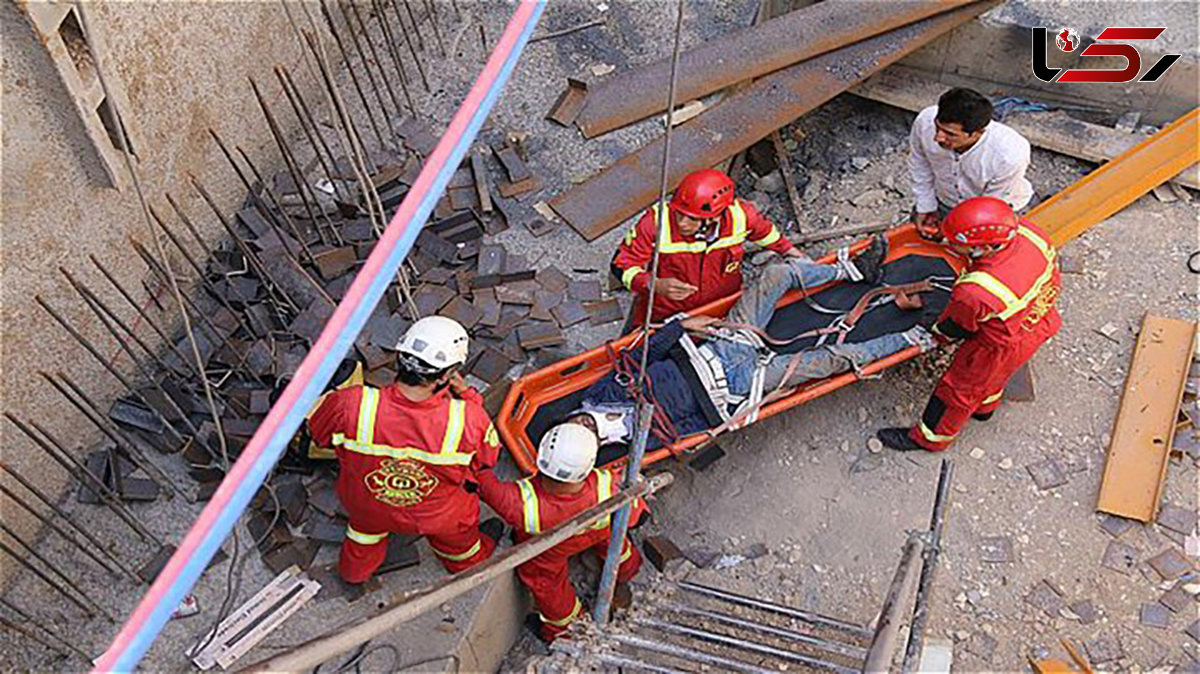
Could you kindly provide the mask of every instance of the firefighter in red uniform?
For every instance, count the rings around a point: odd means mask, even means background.
[[[917,425],[912,428],[884,428],[877,433],[880,440],[892,449],[941,451],[949,447],[970,417],[986,422],[998,407],[1007,381],[1062,325],[1055,305],[1061,287],[1055,249],[1041,230],[1028,221],[1019,221],[1009,205],[996,197],[975,197],[962,202],[949,213],[941,226],[947,243],[953,250],[972,258],[967,271],[956,281],[949,303],[933,329],[940,338],[964,340],[933,393]]]
[[[308,420],[314,444],[335,449],[340,468],[335,490],[350,519],[338,566],[343,580],[355,584],[366,582],[385,559],[389,533],[424,535],[445,568],[453,574],[489,558],[496,540],[479,532],[479,498],[473,491],[477,471],[493,467],[498,459],[499,437],[482,406],[481,396],[458,378],[456,371],[467,359],[468,335],[461,325],[450,319],[432,315],[414,323],[398,344],[398,373],[396,383],[386,387],[353,386],[327,393]]]
[[[806,257],[750,204],[734,197],[735,184],[726,174],[714,169],[704,169],[684,176],[666,208],[660,203],[649,208],[627,234],[614,255],[611,271],[637,296],[624,332],[643,324],[649,293],[650,271],[656,233],[659,228],[659,265],[652,321],[658,322],[677,313],[687,311],[740,291],[742,286],[742,260],[745,254],[743,244],[748,241],[788,256]]]
[[[514,483],[501,483],[487,470],[480,475],[480,492],[484,501],[513,527],[518,543],[546,531],[609,498],[619,488],[620,472],[593,468],[599,446],[595,430],[576,423],[563,423],[549,430],[539,444],[537,460],[538,474]],[[571,584],[568,572],[569,558],[590,549],[602,559],[606,553],[611,531],[611,516],[598,521],[591,527],[518,567],[518,577],[531,593],[539,611],[541,637],[549,642],[564,632],[585,610]],[[627,536],[621,555],[617,578],[617,596],[629,594],[626,583],[635,576],[641,565],[640,554]],[[636,523],[647,510],[640,498],[635,504],[630,521]]]

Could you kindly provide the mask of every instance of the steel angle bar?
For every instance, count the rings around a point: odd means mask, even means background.
[[[683,615],[701,618],[732,627],[740,628],[767,635],[796,642],[817,649],[861,660],[866,656],[867,650],[859,646],[828,640],[793,630],[749,620],[732,615],[669,602],[663,606],[666,610]]]
[[[687,581],[679,581],[677,584],[679,588],[689,592],[737,605],[761,610],[782,615],[808,623],[827,627],[863,637],[870,637],[873,633],[864,627],[838,619],[782,605]]]
[[[996,0],[968,5],[793,65],[756,81],[674,130],[668,175],[671,188],[689,171],[714,165],[768,136],[771,131],[787,124],[953,28],[968,21],[997,4]],[[664,145],[662,136],[583,183],[553,198],[548,204],[581,235],[590,242],[652,203],[657,198]]]
[[[900,627],[907,617],[901,613],[901,606],[907,606],[906,600],[912,583],[921,564],[921,558],[924,548],[924,538],[918,534],[910,534],[881,609],[874,634],[864,664],[863,670],[865,674],[887,674],[890,670],[894,657]]]
[[[680,56],[677,101],[693,100],[748,79],[759,77],[816,56],[966,4],[970,0],[827,0],[754,26],[746,27],[704,42]],[[666,110],[666,95],[663,85],[669,79],[670,59],[664,59],[641,67],[618,73],[593,85],[576,123],[585,136],[591,138]]]
[[[1112,215],[1155,187],[1167,181],[1200,160],[1200,108],[1195,108],[1155,134],[1095,170],[1033,209],[1026,217],[1044,230],[1054,245],[1059,246],[1077,236],[1087,229]]]
[[[635,625],[656,629],[667,633],[742,650],[764,656],[772,657],[823,670],[832,671],[841,674],[859,674],[859,669],[826,661],[816,658],[760,643],[653,618],[638,618],[633,621]]]

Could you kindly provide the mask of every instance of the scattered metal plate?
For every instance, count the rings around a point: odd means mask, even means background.
[[[1118,638],[1110,634],[1105,634],[1093,640],[1085,642],[1085,646],[1092,664],[1102,664],[1120,659],[1124,656],[1123,648]]]
[[[556,267],[552,265],[543,269],[537,273],[537,280],[540,285],[548,291],[557,292],[562,292],[567,289],[570,280],[568,276]]]
[[[1025,467],[1041,491],[1067,484],[1068,478],[1065,470],[1059,461],[1051,458]]]
[[[477,215],[469,210],[431,224],[427,229],[446,241],[457,244],[481,238],[484,234],[484,230]]]
[[[153,582],[165,566],[176,550],[175,545],[167,544],[159,548],[153,557],[137,570],[137,575],[145,582],[149,584]]]
[[[1031,360],[1020,367],[1009,380],[1004,389],[1003,398],[1009,402],[1030,402],[1037,401]]]
[[[471,369],[472,374],[490,385],[499,381],[506,375],[512,364],[504,354],[497,350],[490,347],[485,347]]]
[[[464,211],[481,208],[478,199],[478,195],[473,185],[468,187],[455,188],[451,188],[447,191],[450,199],[450,206],[456,211]]]
[[[454,291],[444,286],[434,285],[423,285],[413,293],[413,300],[420,316],[430,316],[435,314],[451,300],[455,295]]]
[[[270,390],[260,389],[250,391],[249,406],[249,410],[251,414],[263,415],[269,412],[271,407]]]
[[[423,253],[443,264],[453,263],[457,258],[458,250],[454,243],[445,240],[427,228],[419,233],[415,245]]]
[[[493,148],[495,154],[503,166],[511,182],[518,183],[532,177],[531,173],[517,152],[516,149],[510,146],[503,146],[505,147]]]
[[[1091,600],[1084,599],[1067,605],[1069,610],[1080,618],[1081,623],[1085,625],[1092,624],[1099,618]]]
[[[323,544],[329,544],[340,545],[344,539],[347,523],[322,515],[310,517],[301,532],[310,540]]]
[[[1171,615],[1167,608],[1159,602],[1150,602],[1142,605],[1140,612],[1139,622],[1143,625],[1160,629],[1167,629],[1170,627]]]
[[[420,561],[419,553],[413,538],[395,534],[389,538],[386,557],[377,570],[376,576],[419,565]]]
[[[980,631],[973,634],[966,644],[966,650],[980,658],[986,662],[990,662],[993,656],[998,643],[996,639],[989,635]]]
[[[1193,569],[1191,564],[1186,557],[1173,547],[1169,547],[1145,561],[1165,580],[1170,581],[1177,579]]]
[[[543,218],[532,218],[526,222],[525,225],[532,235],[539,238],[556,230],[559,226],[553,222]]]
[[[1198,518],[1196,511],[1183,508],[1173,504],[1167,504],[1161,507],[1157,520],[1158,524],[1168,529],[1184,535],[1192,534],[1196,529]]]
[[[493,205],[488,184],[488,174],[484,162],[482,154],[476,151],[470,152],[470,166],[475,185],[477,196],[481,212],[490,214],[493,210]]]
[[[1180,613],[1195,604],[1193,597],[1184,590],[1182,581],[1180,582],[1160,597],[1158,601],[1171,611],[1175,613]]]
[[[587,320],[590,317],[588,313],[580,302],[574,299],[567,299],[550,310],[560,327],[564,329]]]
[[[1185,633],[1200,644],[1200,619],[1193,622],[1186,628]]]
[[[1114,540],[1109,542],[1102,557],[1101,566],[1127,575],[1136,565],[1138,560],[1138,551],[1133,547],[1120,541]]]
[[[490,385],[483,394],[483,404],[485,409],[491,418],[495,418],[499,415],[501,407],[513,383],[513,379],[509,377],[505,376]]]
[[[345,274],[356,266],[358,259],[357,252],[354,246],[349,245],[335,248],[327,248],[323,250],[313,250],[314,261],[321,276],[326,282],[331,281]]]
[[[507,251],[503,245],[499,244],[485,244],[480,247],[476,271],[479,276],[497,275],[503,272],[504,266],[507,256]]]
[[[458,295],[452,300],[441,310],[440,314],[457,321],[468,331],[474,328],[479,322],[483,316],[483,311],[461,295]]]
[[[581,302],[597,302],[601,300],[602,296],[602,291],[600,281],[596,280],[571,280],[568,285],[568,293],[570,297]]]
[[[503,304],[510,304],[527,306],[531,306],[535,303],[536,286],[522,285],[518,283],[512,283],[496,287],[495,292],[496,299]]]
[[[1124,533],[1134,526],[1134,521],[1129,519],[1112,515],[1101,515],[1100,528],[1113,537],[1119,537]]]
[[[561,94],[547,115],[547,119],[563,126],[571,126],[586,103],[587,95],[587,83],[573,78],[568,78],[566,88]]]
[[[130,427],[161,435],[165,428],[163,421],[151,410],[136,402],[123,398],[117,398],[109,409],[108,417],[112,420]]]
[[[556,325],[544,322],[532,322],[520,326],[517,331],[521,347],[526,350],[532,350],[561,345],[565,343],[565,339],[560,330]]]
[[[1049,617],[1054,618],[1060,617],[1060,610],[1066,607],[1066,603],[1062,595],[1045,579],[1036,584],[1025,598],[1025,602],[1041,610]]]
[[[497,186],[497,190],[502,197],[511,199],[541,189],[542,183],[539,177],[535,176],[531,176],[523,180],[514,182],[502,181],[498,182]]]
[[[597,326],[625,319],[621,309],[619,301],[615,298],[612,298],[598,302],[591,302],[584,305],[589,315],[591,325]]]

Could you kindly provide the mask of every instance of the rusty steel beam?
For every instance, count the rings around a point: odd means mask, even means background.
[[[1155,134],[1090,173],[1030,211],[1025,217],[1045,230],[1053,244],[1058,246],[1074,238],[1090,227],[1109,217],[1155,187],[1169,180],[1200,160],[1200,108],[1195,108]]]
[[[673,130],[668,180],[672,188],[689,171],[712,166],[758,141],[921,46],[998,4],[996,0],[977,2],[813,58],[762,78]],[[549,205],[588,241],[594,240],[657,199],[664,143],[662,137],[625,157],[587,181],[550,200]]]
[[[813,57],[968,4],[969,0],[828,0],[753,26],[747,27],[705,42],[680,55],[677,86],[677,101],[693,100],[743,81],[771,73]],[[670,60],[666,59],[616,75],[590,86],[585,105],[575,122],[586,137],[591,138],[666,110],[666,83],[670,78]]]

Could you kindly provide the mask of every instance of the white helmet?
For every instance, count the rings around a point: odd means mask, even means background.
[[[562,482],[575,483],[583,481],[593,469],[597,457],[598,441],[596,434],[587,427],[573,423],[564,423],[551,428],[542,438],[538,446],[537,465],[539,471],[549,477]]]
[[[429,316],[416,321],[405,333],[396,347],[406,367],[420,371],[424,374],[430,374],[466,363],[468,355],[468,333],[456,320],[440,316]]]

